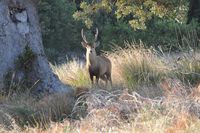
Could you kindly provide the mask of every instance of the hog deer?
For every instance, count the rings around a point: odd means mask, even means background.
[[[107,86],[108,80],[109,80],[112,87],[111,71],[112,67],[111,62],[107,57],[103,56],[97,56],[95,48],[99,46],[99,41],[97,41],[98,35],[98,30],[96,27],[96,32],[94,41],[92,43],[88,42],[84,34],[83,28],[81,31],[81,35],[83,40],[81,43],[84,48],[86,48],[86,67],[88,70],[90,77],[90,79],[92,83],[93,86],[94,82],[94,75],[96,78],[96,82],[98,86],[98,84],[99,78],[105,81]]]

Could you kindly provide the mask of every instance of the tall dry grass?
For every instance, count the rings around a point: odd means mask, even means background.
[[[182,80],[183,83],[184,81],[184,83],[193,85],[198,83],[200,80],[200,58],[199,54],[194,53],[193,55],[181,57],[183,58],[178,61],[177,62],[177,68],[174,73],[176,74],[178,78]]]
[[[188,81],[192,83],[199,80],[199,75],[200,69],[199,65],[200,63],[199,56],[198,52],[190,53],[186,53],[182,52],[178,53],[163,53],[161,48],[160,51],[150,48],[146,49],[141,41],[139,45],[134,43],[126,43],[126,48],[116,47],[113,48],[112,52],[108,52],[104,53],[112,62],[112,76],[115,87],[120,86],[132,89],[136,88],[138,86],[145,85],[149,86],[152,85],[156,85],[160,83],[164,79],[171,77],[176,77],[184,81],[184,82]],[[75,87],[85,87],[90,88],[91,86],[88,73],[83,62],[78,60],[73,60],[65,64],[52,66],[53,70],[58,76],[63,83],[71,85]],[[188,79],[193,78],[190,80]]]
[[[112,64],[112,77],[114,85],[114,88],[120,88],[125,87],[123,88],[136,89],[134,88],[139,87],[142,85],[149,86],[153,86],[157,84],[163,79],[167,76],[171,69],[165,61],[157,55],[159,54],[153,49],[145,49],[142,43],[138,46],[133,43],[129,44],[127,42],[127,48],[123,49],[119,47],[115,47],[112,52],[108,53],[105,53],[105,57],[106,56],[111,60]],[[73,86],[80,89],[83,88],[89,88],[91,87],[91,83],[89,79],[89,75],[87,70],[85,68],[84,63],[82,63],[78,60],[74,60],[72,61],[71,61],[66,64],[52,66],[53,70],[58,76],[63,83],[72,85]]]
[[[27,93],[16,93],[12,95],[9,96],[11,97],[3,97],[0,102],[1,102],[0,107],[0,127],[1,125],[0,132],[6,131],[4,132],[23,132],[28,128],[45,129],[50,127],[51,122],[58,122],[69,116],[71,106],[72,105],[66,104],[71,102],[69,101],[73,102],[69,97],[68,95],[64,94],[54,94],[46,96],[42,96],[42,98],[33,97],[29,92]],[[68,101],[70,102],[65,102]]]
[[[91,85],[88,72],[87,71],[85,68],[85,67],[84,63],[78,60],[72,60],[65,64],[59,65],[51,65],[52,68],[55,74],[57,74],[60,80],[64,83],[70,85],[74,87],[89,87]]]
[[[199,133],[200,124],[200,106],[199,102],[200,90],[200,86],[193,87],[191,83],[196,83],[200,81],[198,75],[200,71],[199,62],[199,54],[196,53],[192,54],[182,53],[167,56],[154,49],[146,49],[142,44],[139,46],[132,44],[127,44],[127,48],[124,49],[117,47],[110,53],[105,53],[112,62],[112,75],[114,84],[112,89],[91,88],[91,84],[89,78],[88,73],[83,63],[77,59],[61,65],[51,65],[52,69],[62,82],[73,86],[77,91],[82,90],[86,90],[84,94],[80,95],[77,99],[70,116],[66,116],[68,113],[68,105],[65,104],[65,101],[69,100],[66,95],[55,95],[49,96],[39,99],[32,97],[28,94],[17,94],[10,97],[0,96],[1,105],[0,114],[0,125],[5,125],[0,130],[0,132],[36,132],[53,133],[79,132],[83,133],[90,132],[133,132],[138,133],[142,132],[147,133],[166,133],[189,132]]]
[[[165,92],[165,96],[161,98],[157,99],[152,99],[144,97],[135,92],[130,93],[126,90],[111,91],[111,92],[104,90],[91,90],[86,94],[79,98],[76,103],[73,112],[80,110],[80,105],[77,103],[85,102],[87,105],[87,115],[79,120],[73,121],[66,120],[62,123],[52,123],[52,127],[42,132],[48,133],[59,132],[67,133],[65,132],[85,133],[89,132],[94,133],[102,132],[133,133],[142,133],[140,132],[149,133],[178,133],[187,132],[198,133],[200,125],[199,115],[200,109],[199,105],[197,92],[200,93],[200,88],[193,88],[193,91],[197,91],[195,93],[191,93],[185,92],[185,86],[180,84],[179,81],[167,80],[161,84]],[[36,129],[28,128],[27,132],[33,131],[36,132],[41,131],[40,129]],[[172,88],[171,84],[175,84]]]
[[[112,60],[113,68],[113,76],[116,83],[119,83],[119,81],[127,87],[132,88],[139,85],[143,85],[148,84],[146,85],[154,84],[158,83],[160,81],[164,78],[165,78],[169,71],[169,66],[159,57],[157,52],[153,49],[145,49],[143,44],[141,43],[140,45],[136,45],[133,43],[129,44],[127,44],[127,48],[123,49],[119,47],[115,48],[114,52],[110,53],[109,54],[110,59]]]

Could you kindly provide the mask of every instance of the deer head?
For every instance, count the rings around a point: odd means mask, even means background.
[[[84,48],[86,48],[86,69],[87,67],[90,75],[90,78],[93,85],[93,77],[96,76],[96,81],[98,85],[99,78],[107,82],[109,80],[112,86],[111,73],[111,67],[112,69],[111,61],[107,58],[103,56],[97,56],[96,53],[95,48],[99,46],[99,42],[97,41],[98,35],[98,30],[96,27],[96,32],[94,40],[92,43],[89,43],[86,38],[84,34],[83,29],[81,30],[81,34],[83,41],[81,43]]]
[[[85,35],[84,34],[83,28],[81,31],[81,35],[83,40],[81,43],[84,48],[86,48],[86,55],[92,56],[96,56],[96,52],[95,48],[99,46],[100,42],[99,44],[99,41],[97,41],[98,35],[98,28],[96,28],[96,32],[94,40],[92,43],[88,42]]]

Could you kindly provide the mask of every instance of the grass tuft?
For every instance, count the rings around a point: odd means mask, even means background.
[[[57,66],[59,65],[52,66],[54,65],[51,65],[53,70],[55,74],[57,74],[59,78],[64,84],[68,84],[76,88],[79,87],[90,87],[91,85],[88,73],[85,68],[84,64],[82,62],[75,60],[71,61],[67,62],[69,63],[64,64]]]
[[[200,83],[200,60],[198,56],[193,55],[192,57],[186,57],[183,59],[177,62],[178,70],[176,70],[175,74],[176,74],[178,78],[184,82],[184,83],[194,85],[198,83],[199,81]]]
[[[84,65],[81,61],[77,60],[70,61],[65,64],[59,65],[51,65],[54,72],[64,84],[68,84],[74,87],[78,95],[71,114],[69,116],[69,105],[65,103],[71,103],[68,95],[62,94],[56,94],[39,98],[32,97],[29,93],[19,93],[12,92],[9,96],[0,95],[0,124],[2,128],[0,132],[24,132],[28,133],[41,132],[47,133],[84,132],[111,132],[158,133],[163,132],[167,133],[188,132],[198,133],[200,126],[200,108],[199,101],[200,91],[199,78],[200,69],[199,54],[195,53],[176,53],[170,54],[162,52],[162,56],[156,49],[146,49],[143,45],[137,46],[132,43],[127,45],[127,49],[123,49],[119,47],[114,48],[112,53],[106,53],[107,57],[112,61],[112,68],[113,88],[107,89],[100,87],[91,87],[88,73]]]
[[[128,44],[126,49],[117,48],[117,51],[114,52],[109,55],[112,61],[113,65],[113,77],[116,77],[117,79],[121,79],[121,82],[125,84],[125,86],[129,88],[133,88],[140,85],[145,85],[154,84],[154,85],[160,81],[164,78],[165,78],[168,72],[168,67],[162,59],[158,57],[157,53],[152,49],[145,49],[143,45],[137,46],[133,44]]]

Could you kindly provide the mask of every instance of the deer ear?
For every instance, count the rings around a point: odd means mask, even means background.
[[[81,42],[82,45],[85,49],[87,46],[88,45],[84,42]]]
[[[94,46],[95,48],[99,46],[100,44],[100,42],[98,41],[96,42],[94,42]]]

